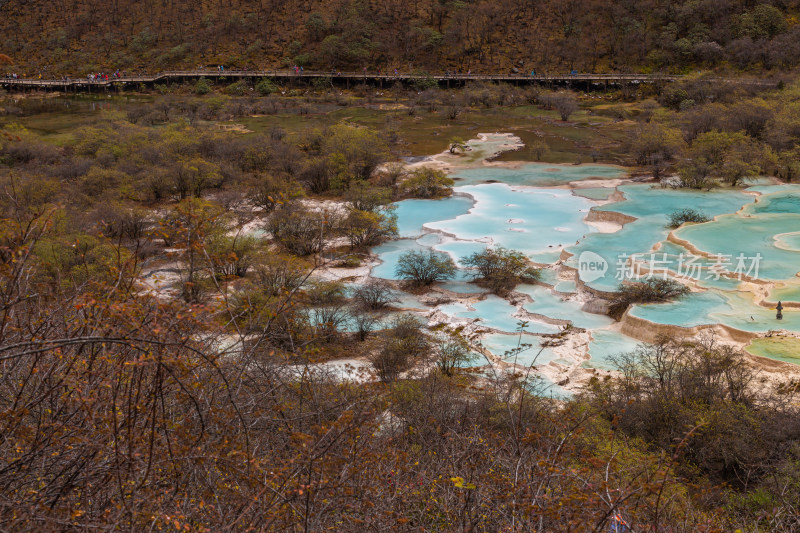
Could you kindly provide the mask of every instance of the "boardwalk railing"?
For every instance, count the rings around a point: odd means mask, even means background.
[[[41,79],[26,79],[0,78],[0,85],[9,88],[83,88],[142,83],[146,84],[162,81],[184,81],[188,79],[211,78],[215,79],[246,78],[309,79],[392,81],[411,82],[418,80],[432,79],[439,83],[471,81],[545,83],[568,83],[572,82],[618,84],[654,83],[676,81],[684,77],[679,75],[620,73],[594,74],[586,73],[547,75],[501,74],[447,74],[443,73],[429,74],[420,73],[336,72],[306,71],[301,73],[290,70],[270,70],[262,71],[240,70],[225,71],[200,69],[185,71],[165,71],[154,74],[138,75],[129,75],[115,78],[110,76],[108,80],[95,80],[87,78]],[[734,81],[751,85],[774,86],[778,81],[708,77],[702,80],[710,83],[729,82]]]

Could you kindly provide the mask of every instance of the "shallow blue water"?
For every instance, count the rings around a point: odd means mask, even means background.
[[[759,256],[757,277],[766,280],[780,280],[792,278],[800,271],[800,252],[796,250],[780,248],[776,245],[780,234],[800,231],[800,214],[774,213],[766,212],[751,216],[737,214],[721,217],[717,221],[685,227],[675,231],[676,236],[688,241],[701,251],[714,255],[721,254],[730,265],[729,270],[736,271],[742,257],[746,274],[754,259]],[[788,241],[782,244],[791,246],[793,238],[789,237]]]
[[[473,283],[453,281],[451,282],[446,282],[439,284],[439,287],[460,294],[478,294],[487,292],[487,290]]]
[[[479,319],[482,326],[503,332],[512,333],[516,331],[522,319],[512,316],[518,310],[505,300],[494,295],[489,295],[483,300],[471,304],[471,309],[464,304],[455,303],[442,306],[441,311],[452,318],[460,320],[470,320]],[[547,334],[557,333],[561,327],[538,321],[529,321],[525,331],[530,333]]]
[[[693,327],[712,323],[710,315],[715,312],[728,308],[726,299],[717,292],[708,291],[700,293],[692,293],[672,302],[661,304],[640,304],[635,306],[630,310],[630,314],[657,323],[686,327]]]
[[[476,200],[475,205],[468,214],[459,215],[453,219],[427,223],[425,227],[439,231],[463,240],[474,241],[479,240],[525,253],[536,261],[550,260],[556,247],[574,243],[592,230],[583,220],[592,204],[588,199],[573,196],[569,191],[557,189],[515,189],[503,184],[484,184],[471,186],[459,187],[459,191],[472,195]]]
[[[622,354],[634,351],[641,343],[637,340],[615,331],[603,329],[592,331],[592,340],[589,344],[589,348],[590,360],[584,362],[582,366],[589,368],[596,368],[606,370],[614,370],[616,369],[611,360],[612,357]]]
[[[565,281],[560,281],[554,286],[554,290],[561,293],[570,294],[577,292],[576,281],[567,280]]]
[[[373,276],[394,279],[398,257],[407,250],[434,250],[458,260],[492,245],[521,251],[537,262],[550,265],[558,261],[562,247],[574,255],[566,264],[577,268],[580,254],[591,251],[607,263],[607,273],[598,279],[584,282],[595,289],[613,291],[631,273],[620,265],[634,252],[674,276],[693,255],[686,248],[666,240],[669,213],[691,207],[719,220],[686,226],[674,233],[704,252],[717,254],[760,253],[764,257],[758,277],[779,280],[795,280],[800,264],[800,186],[755,186],[748,190],[762,194],[755,204],[756,195],[734,190],[701,191],[665,189],[637,183],[618,187],[627,199],[594,209],[621,213],[637,218],[615,233],[598,233],[582,220],[597,200],[607,198],[615,189],[595,187],[579,190],[533,188],[560,184],[594,178],[616,178],[625,175],[619,168],[590,165],[582,166],[527,164],[515,169],[488,167],[460,171],[457,192],[471,197],[456,196],[443,200],[409,200],[398,203],[398,228],[404,238],[373,249],[384,263],[373,269]],[[784,310],[784,320],[776,323],[774,310],[754,305],[751,294],[742,292],[739,280],[711,276],[712,258],[695,257],[699,283],[705,292],[694,292],[675,302],[633,306],[631,314],[654,322],[686,327],[720,323],[745,331],[765,331],[779,327],[800,331],[800,310]],[[528,312],[568,321],[593,333],[589,348],[592,359],[584,365],[607,368],[610,355],[633,349],[637,341],[606,329],[612,321],[607,317],[584,312],[580,304],[541,286],[522,286],[517,289],[534,299],[522,307]],[[444,313],[457,320],[479,320],[483,326],[506,334],[492,333],[485,338],[491,352],[504,351],[517,340],[511,333],[517,329],[516,308],[501,298],[491,295],[469,306],[455,303],[440,307]],[[457,278],[441,285],[460,294],[479,294],[483,289],[465,282],[473,278],[469,271],[460,267]],[[575,282],[559,280],[554,269],[544,269],[542,281],[567,294],[576,290]],[[539,321],[531,321],[527,330],[531,335],[558,332],[561,327]],[[784,297],[800,294],[800,289],[791,288],[774,292]],[[555,354],[547,350],[539,356],[542,361],[555,361]],[[649,256],[655,245],[661,245],[653,257]],[[485,183],[491,179],[505,183]]]
[[[776,288],[771,291],[768,299],[773,302],[781,301],[800,302],[800,286],[795,285],[793,286],[789,286]]]
[[[481,341],[482,346],[489,350],[493,355],[503,358],[506,362],[515,363],[521,366],[544,365],[558,358],[551,348],[541,346],[542,342],[541,338],[528,334],[509,334],[493,333],[485,336]]]
[[[626,177],[627,171],[619,167],[600,165],[564,165],[541,163],[526,163],[517,168],[489,167],[473,168],[459,171],[453,174],[457,186],[485,183],[490,180],[512,185],[520,185],[540,187],[563,185],[573,181],[577,181],[593,179],[612,179]]]
[[[428,306],[421,302],[419,298],[414,295],[404,292],[398,292],[397,296],[399,301],[390,303],[393,307],[404,308],[426,310],[428,309]]]
[[[589,313],[582,310],[582,304],[571,300],[565,300],[555,295],[545,287],[533,285],[519,285],[515,290],[531,297],[533,302],[523,305],[524,310],[554,319],[569,320],[576,327],[588,329],[603,327],[612,324],[614,320],[605,315]]]
[[[614,291],[630,272],[626,271],[623,265],[629,256],[634,253],[648,253],[658,243],[665,240],[670,230],[666,227],[671,213],[690,206],[710,217],[727,213],[734,213],[743,206],[754,201],[754,196],[738,191],[721,191],[711,192],[665,189],[648,185],[627,185],[618,188],[625,194],[626,200],[599,207],[597,210],[618,212],[630,216],[637,217],[635,221],[626,224],[620,231],[613,233],[594,233],[589,235],[578,244],[566,250],[575,255],[566,264],[577,267],[580,254],[584,252],[591,252],[601,256],[608,266],[608,270],[602,278],[586,282],[590,287],[605,291]]]
[[[594,200],[604,200],[608,199],[611,194],[616,190],[615,188],[603,187],[591,187],[589,188],[584,188],[574,189],[572,193],[578,196],[582,196]]]
[[[436,200],[408,199],[395,203],[397,219],[398,233],[401,238],[416,237],[423,233],[422,225],[426,222],[431,222],[451,219],[468,212],[473,204],[472,198],[461,196],[452,196],[444,199]]]
[[[550,347],[541,347],[541,339],[531,335],[490,334],[484,337],[482,345],[495,355],[503,358],[506,362],[515,364],[521,367],[542,366],[552,362],[562,362]],[[516,373],[522,373],[522,377],[530,380],[529,387],[536,393],[543,396],[561,399],[569,399],[573,394],[544,376],[533,373],[529,374],[525,370],[517,369]],[[570,364],[565,360],[563,364]]]
[[[433,246],[435,250],[447,253],[451,256],[459,267],[463,267],[462,262],[463,259],[475,253],[481,252],[487,248],[487,244],[478,242],[462,241],[451,241],[440,244],[437,244]]]
[[[744,212],[748,214],[773,213],[783,213],[800,214],[800,186],[793,189],[771,192],[767,189],[762,190],[765,194],[757,199],[756,202],[746,208]]]
[[[786,329],[800,332],[800,310],[790,308],[784,309],[783,320],[776,320],[776,310],[756,305],[744,293],[734,292],[708,291],[700,293],[692,293],[676,301],[662,304],[641,304],[632,307],[629,313],[634,316],[658,323],[687,327],[716,324],[723,324],[746,332],[765,332],[775,329]]]
[[[710,217],[721,214],[734,212],[743,206],[754,201],[755,197],[742,191],[732,190],[700,191],[689,189],[673,189],[644,184],[633,184],[617,187],[626,196],[624,201],[609,204],[596,208],[597,210],[618,212],[639,218],[656,217],[648,220],[655,222],[667,223],[669,214],[685,208],[691,208],[699,211]]]

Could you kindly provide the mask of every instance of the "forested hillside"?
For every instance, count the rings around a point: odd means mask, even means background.
[[[68,110],[58,98],[0,99],[0,502],[3,530],[41,532],[103,529],[137,531],[626,531],[685,532],[796,532],[800,526],[800,423],[797,382],[788,378],[769,387],[744,353],[709,338],[687,343],[664,338],[610,358],[615,374],[593,377],[569,400],[552,400],[531,367],[496,373],[470,350],[474,343],[460,327],[428,326],[399,299],[407,285],[374,279],[350,293],[344,280],[371,261],[371,248],[398,235],[395,200],[449,195],[453,180],[433,169],[392,164],[417,136],[462,152],[468,129],[527,123],[526,146],[513,157],[555,161],[617,158],[621,151],[655,176],[675,172],[685,187],[735,186],[763,172],[794,180],[800,131],[800,86],[766,91],[685,79],[672,85],[656,101],[583,103],[562,118],[557,101],[576,101],[574,95],[501,85],[476,85],[457,91],[400,92],[378,99],[322,88],[301,97],[192,94],[184,86],[162,96],[72,98]],[[484,268],[497,258],[520,258],[503,249],[494,256],[471,255],[483,285],[500,294],[534,272]],[[536,357],[520,321],[517,344],[504,355]],[[641,288],[619,293],[615,307],[655,296]],[[564,344],[571,326],[547,337],[549,345]],[[359,364],[344,381],[332,364]]]
[[[298,64],[310,68],[339,69],[470,70],[474,72],[543,71],[684,70],[693,68],[778,69],[795,67],[800,61],[800,31],[797,0],[755,2],[747,0],[411,0],[221,0],[217,1],[135,0],[94,1],[90,0],[9,0],[0,4],[0,51],[14,58],[16,71],[28,73],[74,74],[97,70],[152,70],[222,64],[232,67],[269,68]]]
[[[104,0],[0,0],[0,74],[53,77],[122,70],[127,74],[220,65],[250,70],[297,66],[327,72],[307,83],[287,76],[198,74],[179,83],[86,85],[86,94],[44,94],[0,89],[0,533],[81,531],[234,532],[356,531],[755,533],[800,531],[800,286],[796,284],[800,250],[800,79],[800,0]],[[328,71],[541,73],[631,71],[684,73],[678,78],[581,90],[469,79],[457,88],[422,75],[401,82],[333,84]],[[597,237],[592,252],[644,251],[651,257],[650,277],[595,289],[581,278],[578,245]],[[766,253],[763,276],[720,277],[723,255],[680,232],[704,229],[716,240]],[[708,278],[664,277],[652,265],[698,250]],[[673,305],[669,318],[685,311],[693,322],[650,321],[632,311]],[[438,224],[466,216],[465,232]],[[542,181],[514,181],[526,166]]]

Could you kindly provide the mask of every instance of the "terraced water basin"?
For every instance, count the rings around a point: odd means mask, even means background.
[[[791,337],[770,337],[754,339],[745,349],[752,354],[772,359],[800,365],[800,339]]]
[[[781,249],[794,252],[800,252],[800,232],[789,232],[791,233],[778,234],[773,237],[775,246]]]
[[[509,363],[516,364],[523,367],[529,367],[533,365],[543,365],[558,359],[558,355],[549,347],[543,347],[541,338],[530,334],[514,334],[492,333],[482,338],[481,345],[494,355]]]
[[[467,213],[474,203],[471,197],[465,196],[455,196],[440,200],[419,200],[413,199],[400,201],[395,204],[398,221],[398,235],[404,238],[420,236],[423,232],[423,223],[441,220],[449,220],[461,214]]]
[[[482,346],[505,362],[515,366],[504,371],[508,372],[514,372],[530,380],[530,387],[538,394],[545,396],[557,398],[567,398],[573,395],[547,377],[536,372],[536,368],[558,363],[569,364],[569,361],[561,360],[554,350],[548,347],[543,347],[540,339],[532,335],[525,334],[515,335],[493,333],[483,337]],[[498,376],[490,371],[487,375],[491,378]]]
[[[711,256],[721,256],[731,264],[731,270],[743,269],[742,272],[750,277],[765,280],[781,280],[793,278],[800,270],[800,251],[778,247],[779,236],[788,232],[800,231],[800,214],[772,213],[734,214],[719,217],[716,221],[688,226],[675,231],[675,236],[679,239],[687,242],[697,250]],[[751,265],[757,257],[757,265]]]
[[[769,301],[774,302],[778,301],[800,303],[800,284],[786,284],[782,286],[773,288],[769,294]]]
[[[615,370],[613,359],[621,354],[635,351],[640,344],[637,340],[615,331],[606,329],[599,329],[591,332],[592,340],[588,347],[590,359],[581,364],[586,368],[596,368],[606,370]]]
[[[517,308],[511,305],[504,299],[494,295],[489,295],[483,300],[469,304],[455,303],[442,306],[440,310],[447,315],[458,321],[469,321],[480,320],[480,326],[502,332],[512,333],[516,331],[520,322],[526,319],[514,315],[518,314]],[[552,334],[560,331],[560,326],[536,320],[527,320],[527,327],[525,331],[532,333],[541,333]]]
[[[527,311],[550,318],[569,321],[576,327],[588,329],[598,328],[610,325],[614,321],[607,316],[583,311],[583,304],[575,300],[566,299],[558,296],[545,287],[532,285],[519,285],[515,291],[528,295],[533,301],[522,306]]]
[[[501,356],[518,340],[516,334],[521,320],[526,320],[525,336],[538,341],[533,344],[539,348],[547,335],[560,335],[568,324],[587,331],[570,358],[546,348],[535,363],[610,369],[612,356],[636,348],[637,339],[619,333],[609,317],[587,311],[583,304],[596,296],[584,287],[607,294],[616,290],[621,282],[634,281],[630,267],[632,255],[640,274],[652,266],[654,272],[681,279],[692,287],[692,293],[671,303],[634,305],[628,315],[655,325],[674,327],[674,335],[699,331],[708,326],[722,325],[743,338],[776,329],[800,331],[800,310],[789,306],[783,310],[783,320],[776,322],[775,309],[757,303],[767,297],[769,301],[799,301],[800,297],[800,196],[799,186],[759,184],[746,190],[676,190],[645,184],[605,182],[596,187],[577,186],[575,182],[623,178],[625,170],[610,166],[523,164],[515,167],[483,166],[455,171],[458,180],[453,197],[443,200],[409,200],[398,204],[398,225],[404,238],[374,249],[383,263],[372,271],[373,276],[394,279],[397,259],[406,250],[429,250],[450,256],[459,267],[456,278],[441,285],[457,300],[435,308],[454,324],[469,324],[489,332],[482,336],[491,352]],[[516,292],[531,300],[510,302],[467,282],[474,277],[460,260],[489,246],[501,246],[523,252],[533,261],[544,266],[540,284],[519,286]],[[762,256],[757,279],[767,288],[756,290],[750,280],[734,276],[737,254]],[[706,223],[685,225],[676,230],[667,227],[670,213],[689,207],[715,219]],[[586,280],[578,261],[584,251],[594,253],[608,266],[604,276]],[[618,190],[625,200],[600,205]],[[722,256],[729,259],[723,276],[718,272]],[[687,263],[696,265],[687,271]]]
[[[573,181],[613,179],[618,179],[626,176],[627,172],[624,168],[608,165],[556,165],[544,163],[527,163],[515,168],[501,167],[484,167],[459,170],[451,176],[456,180],[457,186],[485,183],[489,181],[502,183],[510,185],[519,185],[537,187],[545,187],[561,185],[565,185]]]
[[[620,230],[613,233],[592,233],[575,245],[567,249],[574,257],[567,263],[578,268],[578,260],[582,252],[591,252],[600,256],[609,267],[604,276],[587,282],[589,286],[598,290],[610,292],[615,290],[621,281],[625,278],[623,265],[632,254],[645,254],[650,252],[655,245],[665,240],[671,230],[667,227],[670,213],[692,206],[708,216],[713,216],[735,212],[748,203],[754,201],[755,196],[739,191],[722,191],[706,192],[690,190],[666,189],[649,185],[625,185],[617,188],[625,194],[625,200],[595,208],[596,211],[622,214],[636,219],[627,223]]]
[[[573,194],[594,200],[607,200],[617,189],[610,187],[588,187],[586,188],[581,188],[573,189]]]
[[[688,328],[707,325],[720,324],[745,332],[754,333],[763,333],[779,328],[800,332],[800,309],[784,309],[782,321],[776,320],[776,309],[756,305],[747,293],[710,290],[705,292],[694,292],[678,300],[662,304],[639,304],[632,307],[628,314],[658,324],[665,324]]]
[[[592,204],[589,200],[572,195],[568,190],[558,189],[515,188],[504,184],[483,184],[460,187],[458,193],[468,194],[475,199],[475,204],[469,212],[451,219],[424,223],[425,228],[452,236],[459,240],[485,243],[522,251],[538,262],[547,263],[557,259],[559,248],[577,241],[593,229],[583,221]]]

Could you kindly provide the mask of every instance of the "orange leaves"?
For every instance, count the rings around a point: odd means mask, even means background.
[[[5,131],[2,131],[2,136],[11,142],[21,142],[22,138],[18,135],[12,135],[12,134]]]

